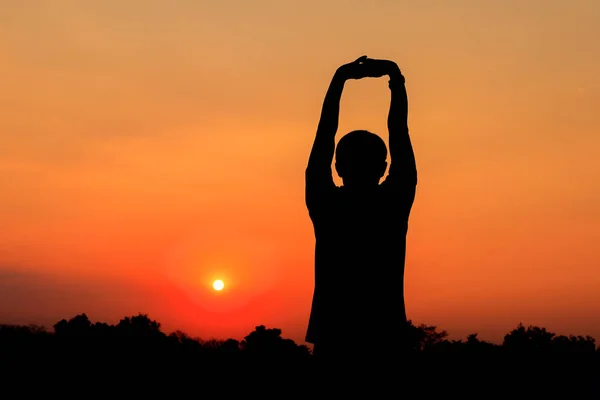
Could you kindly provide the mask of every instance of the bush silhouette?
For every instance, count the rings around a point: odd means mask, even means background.
[[[161,324],[145,314],[122,318],[116,325],[91,321],[85,313],[69,319],[57,322],[51,332],[37,325],[24,326],[0,325],[0,365],[27,372],[33,377],[35,373],[46,374],[56,369],[63,379],[86,371],[88,378],[97,377],[96,385],[122,385],[134,376],[143,376],[146,382],[194,382],[199,379],[206,383],[215,384],[219,381],[224,393],[231,395],[244,379],[248,382],[245,391],[261,388],[259,393],[263,394],[266,387],[274,389],[285,382],[294,393],[318,385],[311,380],[318,373],[328,376],[336,370],[322,370],[313,368],[316,362],[308,347],[284,337],[281,329],[259,325],[240,341],[235,339],[195,338],[179,330],[168,334],[161,330]],[[600,368],[600,352],[593,337],[557,335],[541,327],[520,325],[506,334],[501,345],[482,341],[475,332],[460,340],[448,340],[448,333],[432,325],[415,325],[410,321],[408,340],[416,358],[410,360],[411,379],[395,365],[365,365],[363,371],[345,379],[366,384],[370,381],[363,375],[373,371],[389,370],[393,380],[403,376],[408,385],[415,378],[432,380],[447,379],[450,374],[456,374],[456,383],[462,380],[458,376],[469,376],[469,381],[511,387],[534,381],[538,388],[542,384],[535,377],[554,382],[578,382],[575,387],[583,387],[597,381]],[[348,348],[349,355],[361,346],[369,345],[356,338],[356,347]],[[398,343],[389,343],[390,348]]]

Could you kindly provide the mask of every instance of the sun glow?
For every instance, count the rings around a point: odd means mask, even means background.
[[[224,282],[221,280],[216,280],[213,282],[213,286],[214,290],[219,291],[221,291],[224,287]]]

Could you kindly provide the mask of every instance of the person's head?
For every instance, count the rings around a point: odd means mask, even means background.
[[[357,130],[349,133],[342,137],[337,145],[335,165],[338,175],[342,178],[344,186],[360,188],[374,186],[378,185],[387,168],[387,148],[385,142],[376,134],[363,130]]]

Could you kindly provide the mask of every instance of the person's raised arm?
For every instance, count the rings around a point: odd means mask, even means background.
[[[351,63],[343,65],[336,71],[327,91],[323,104],[320,119],[310,155],[306,172],[306,197],[307,205],[312,202],[313,197],[334,186],[331,166],[335,150],[335,136],[337,132],[339,120],[339,114],[341,97],[346,79],[360,79],[360,68],[362,61],[367,57],[364,56]]]
[[[345,80],[338,70],[335,74],[328,88],[323,104],[320,118],[314,142],[311,151],[307,168],[307,173],[316,174],[327,174],[331,175],[331,164],[333,159],[335,147],[335,136],[337,131],[339,118],[340,101],[344,86]]]
[[[391,92],[391,97],[390,108],[388,116],[388,123],[390,156],[391,160],[389,176],[390,183],[411,186],[415,186],[417,182],[417,176],[416,163],[412,145],[409,134],[408,121],[408,99],[405,84],[405,79],[395,62],[387,61],[388,74],[390,78],[389,85]]]

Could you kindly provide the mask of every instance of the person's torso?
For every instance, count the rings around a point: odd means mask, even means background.
[[[366,196],[352,196],[341,188],[336,188],[330,206],[313,218],[316,239],[315,264],[315,295],[324,315],[328,318],[372,320],[380,320],[395,310],[404,312],[403,291],[403,281],[408,215],[399,204],[393,204],[392,199],[381,190],[376,190]]]

